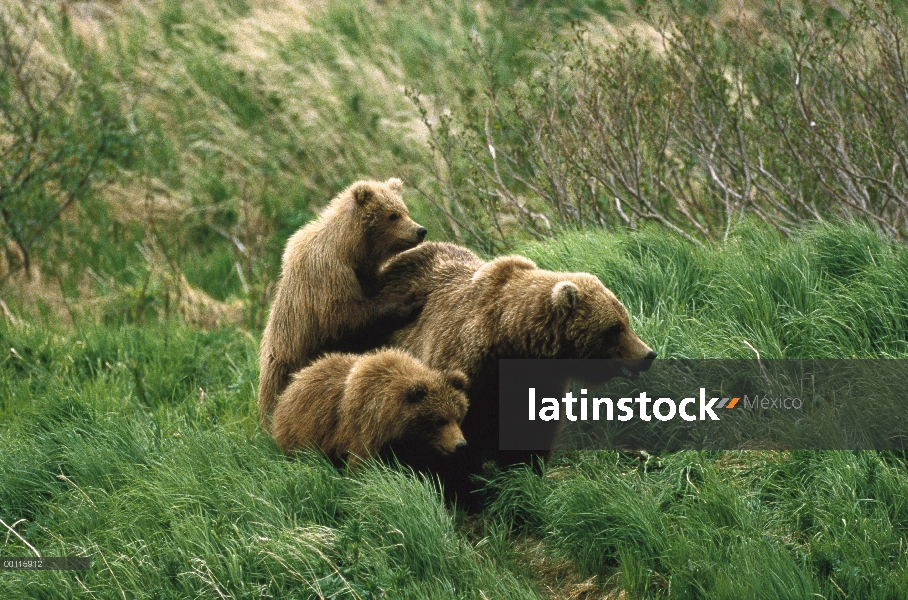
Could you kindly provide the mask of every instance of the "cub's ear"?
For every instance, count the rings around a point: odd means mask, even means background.
[[[469,385],[468,379],[464,373],[458,370],[451,371],[446,374],[446,378],[449,384],[455,389],[465,391]]]
[[[403,185],[402,181],[397,178],[391,178],[386,181],[385,185],[395,192],[399,193],[402,191]]]
[[[552,290],[552,300],[554,305],[559,311],[570,312],[579,304],[580,298],[580,292],[578,287],[573,283],[569,281],[562,281],[555,284]]]
[[[412,384],[406,389],[404,397],[405,402],[411,404],[417,403],[423,400],[428,393],[428,387],[422,382],[417,382]]]
[[[374,197],[374,191],[373,186],[366,182],[358,182],[351,186],[350,191],[357,206],[362,207],[371,201]]]

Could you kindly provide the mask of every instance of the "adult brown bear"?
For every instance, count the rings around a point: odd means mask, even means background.
[[[657,356],[630,328],[628,313],[620,301],[596,277],[585,273],[559,273],[539,269],[531,260],[512,255],[485,262],[465,248],[445,243],[428,243],[395,256],[381,271],[382,289],[397,295],[419,292],[426,294],[426,303],[416,320],[390,335],[390,344],[408,351],[434,369],[463,371],[471,383],[468,393],[471,405],[461,428],[470,443],[466,456],[447,461],[439,470],[444,481],[464,501],[464,492],[470,490],[469,475],[481,472],[484,461],[495,459],[501,466],[530,460],[532,453],[498,452],[498,360],[502,358],[602,358],[628,361],[626,370],[641,371]],[[553,442],[557,431],[557,423],[553,423],[550,433]]]

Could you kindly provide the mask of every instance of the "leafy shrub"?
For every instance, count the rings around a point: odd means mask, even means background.
[[[41,59],[36,51],[40,10],[5,8],[0,12],[0,139],[4,140],[0,157],[0,244],[12,269],[30,276],[33,252],[58,225],[61,215],[70,207],[91,197],[94,186],[109,176],[116,166],[128,163],[138,141],[119,108],[117,97],[99,81],[92,77],[88,66],[91,56],[86,51],[75,68]],[[79,46],[70,33],[63,41],[73,46]]]
[[[854,0],[848,13],[835,10],[794,12],[779,2],[761,24],[743,9],[726,24],[695,17],[672,2],[665,11],[642,14],[659,41],[624,32],[615,45],[596,45],[580,27],[573,41],[556,48],[540,48],[548,63],[526,82],[504,87],[488,76],[478,101],[462,113],[435,118],[425,107],[423,114],[436,156],[435,178],[441,194],[433,202],[446,213],[448,227],[460,240],[493,250],[508,246],[513,233],[540,240],[563,228],[636,226],[648,220],[696,241],[727,239],[732,228],[750,213],[783,232],[791,232],[805,221],[860,216],[895,238],[908,234],[908,132],[904,100],[908,74],[902,55],[908,27],[889,2]],[[488,55],[476,44],[482,68],[488,69]]]

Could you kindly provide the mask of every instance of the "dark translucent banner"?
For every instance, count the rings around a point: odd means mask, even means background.
[[[908,450],[908,360],[657,360],[650,363],[607,360],[528,360],[504,359],[499,361],[499,449],[504,450],[539,451],[558,449],[730,450],[735,449],[849,449]]]

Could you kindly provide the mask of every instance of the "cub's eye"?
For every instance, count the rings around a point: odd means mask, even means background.
[[[397,221],[400,217],[400,215],[396,213],[389,215],[389,220],[392,221]]]

